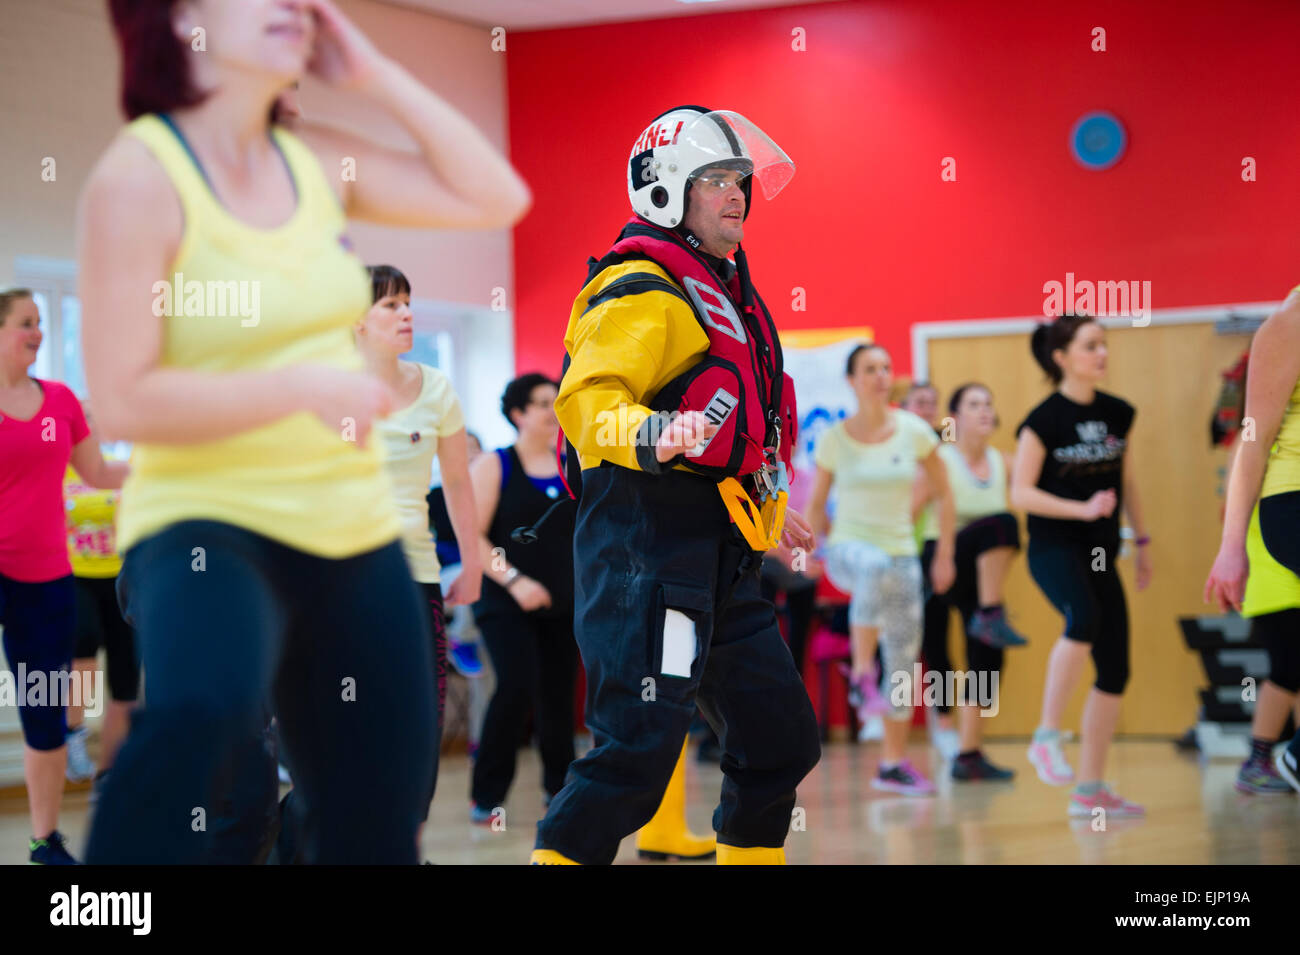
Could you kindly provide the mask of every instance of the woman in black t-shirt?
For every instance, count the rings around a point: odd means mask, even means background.
[[[1119,510],[1122,505],[1137,536],[1137,584],[1140,591],[1149,583],[1151,570],[1128,438],[1136,410],[1124,400],[1096,389],[1106,370],[1106,347],[1102,327],[1091,317],[1066,315],[1034,330],[1031,352],[1058,389],[1029,413],[1019,428],[1011,491],[1012,505],[1028,512],[1028,565],[1034,581],[1066,619],[1066,631],[1051,651],[1041,717],[1028,756],[1044,783],[1063,786],[1076,780],[1060,746],[1059,722],[1090,651],[1096,668],[1096,681],[1084,707],[1079,780],[1069,806],[1070,816],[1092,816],[1098,807],[1114,815],[1142,815],[1143,808],[1110,792],[1101,780],[1107,752],[1118,721],[1121,696],[1128,679],[1128,618],[1124,591],[1115,567],[1119,546]]]

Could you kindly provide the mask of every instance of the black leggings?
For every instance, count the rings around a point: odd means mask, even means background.
[[[1118,549],[1072,540],[1060,540],[1031,535],[1028,547],[1028,565],[1032,578],[1046,597],[1066,619],[1065,638],[1089,644],[1096,671],[1095,687],[1100,691],[1116,695],[1123,693],[1129,677],[1129,622],[1123,587],[1115,566]]]
[[[928,668],[945,674],[954,670],[948,650],[948,625],[951,608],[958,609],[966,637],[967,664],[973,672],[1000,672],[1004,657],[1003,649],[992,647],[970,636],[970,621],[979,607],[977,559],[983,553],[998,547],[1020,548],[1018,524],[1014,516],[1008,513],[1000,513],[974,521],[956,534],[954,559],[956,576],[953,586],[944,594],[935,594],[930,590],[928,573],[938,541],[926,540],[921,559],[927,582],[922,651]],[[973,693],[972,682],[963,682],[968,700]],[[951,709],[945,699],[937,708],[946,714]]]
[[[116,576],[107,578],[75,578],[76,598],[76,642],[74,659],[95,658],[101,646],[106,650],[108,687],[112,700],[120,702],[134,702],[138,695],[140,667],[132,629],[124,620],[117,601]]]
[[[477,806],[490,809],[504,803],[514,777],[520,738],[530,709],[534,712],[543,770],[543,788],[551,797],[563,789],[566,772],[574,759],[574,697],[578,655],[571,617],[548,618],[521,611],[492,614],[476,621],[493,666],[497,684],[485,715],[472,776],[472,799]]]
[[[435,735],[433,659],[424,607],[397,542],[347,559],[328,559],[305,553],[240,528],[212,521],[185,521],[131,547],[118,582],[127,618],[135,626],[147,681],[145,706],[133,714],[131,731],[107,781],[94,821],[86,856],[89,863],[198,863],[210,858],[208,819],[219,815],[228,765],[265,765],[265,755],[246,751],[260,744],[270,697],[301,800],[303,854],[315,863],[416,863],[416,831],[427,810]]]
[[[1266,548],[1273,558],[1293,573],[1300,575],[1300,491],[1291,491],[1262,498],[1259,502],[1259,515],[1261,535]]]
[[[1292,608],[1258,616],[1252,619],[1251,637],[1267,647],[1270,663],[1269,681],[1289,693],[1300,693],[1300,609]]]

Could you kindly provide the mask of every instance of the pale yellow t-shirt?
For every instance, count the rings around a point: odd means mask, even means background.
[[[912,488],[917,474],[918,462],[928,456],[940,441],[933,428],[918,416],[900,409],[890,409],[894,427],[893,433],[884,441],[872,444],[860,443],[847,434],[843,421],[838,422],[822,435],[815,452],[815,464],[833,474],[836,506],[828,543],[855,541],[873,544],[891,556],[917,556],[918,547],[911,517]]]
[[[432,366],[418,363],[423,377],[421,390],[414,402],[377,423],[374,429],[383,449],[386,470],[392,483],[401,529],[401,544],[415,580],[422,583],[439,583],[440,569],[433,535],[430,529],[427,502],[432,464],[440,440],[464,428],[464,417],[459,401],[446,375]]]

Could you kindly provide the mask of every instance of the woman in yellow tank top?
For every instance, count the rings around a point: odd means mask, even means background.
[[[1293,574],[1300,574],[1300,286],[1293,290],[1281,309],[1262,323],[1251,345],[1242,435],[1229,478],[1221,545],[1205,586],[1205,600],[1215,602],[1226,612],[1229,606],[1241,612],[1251,566],[1246,545],[1253,512],[1258,509],[1259,537],[1269,556]],[[1300,792],[1300,733],[1276,757],[1275,768],[1292,787]],[[1270,656],[1285,656],[1284,670],[1300,669],[1300,634],[1293,634],[1291,641],[1279,641],[1276,648],[1270,644]],[[1283,679],[1284,684],[1294,675],[1289,673]]]
[[[110,7],[123,58],[122,103],[131,123],[100,158],[84,190],[79,211],[79,259],[87,379],[105,435],[135,442],[134,469],[123,491],[118,526],[125,608],[135,623],[148,682],[147,698],[103,792],[86,856],[94,863],[198,862],[212,857],[206,834],[191,826],[194,807],[213,806],[220,764],[256,765],[263,701],[271,695],[304,809],[309,861],[412,863],[429,789],[434,726],[432,667],[421,603],[398,543],[399,522],[371,428],[393,406],[390,389],[365,371],[349,331],[370,306],[365,271],[345,235],[346,216],[400,226],[501,228],[517,220],[530,200],[525,186],[474,126],[377,49],[326,0],[289,4],[264,0],[112,0]],[[360,94],[403,126],[420,151],[406,154],[338,133],[311,131],[303,139],[268,124],[277,96],[305,73]],[[356,177],[338,177],[340,156],[353,160]]]
[[[944,434],[937,453],[945,467],[956,513],[955,580],[946,593],[928,594],[923,649],[927,667],[943,678],[944,692],[932,710],[937,728],[930,732],[937,749],[952,761],[951,776],[955,781],[1010,780],[1015,772],[993,765],[981,751],[985,717],[997,715],[1005,647],[1023,645],[1026,641],[1008,625],[1002,603],[1003,585],[1008,567],[1020,548],[1019,525],[1008,504],[1008,456],[988,443],[998,424],[992,394],[983,384],[971,383],[958,387],[950,396]],[[955,669],[948,652],[948,626],[951,607],[959,610],[965,635],[967,671]],[[914,503],[926,500],[932,492],[923,476],[914,490]],[[942,726],[953,706],[957,708],[957,731]],[[926,539],[923,561],[933,554],[934,542]]]

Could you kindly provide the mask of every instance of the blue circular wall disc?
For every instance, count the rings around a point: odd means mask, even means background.
[[[1126,144],[1126,134],[1118,118],[1109,112],[1098,111],[1085,114],[1074,124],[1070,136],[1071,155],[1085,168],[1096,170],[1106,169],[1117,163],[1123,156]]]

